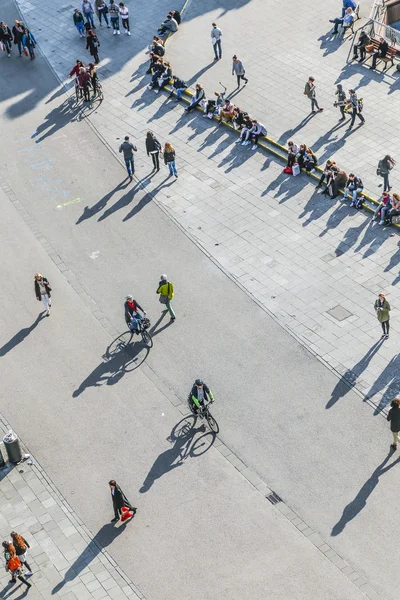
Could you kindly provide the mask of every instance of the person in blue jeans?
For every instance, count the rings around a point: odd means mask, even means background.
[[[119,152],[123,153],[127,171],[131,182],[133,179],[133,175],[135,171],[134,168],[134,159],[133,152],[137,152],[137,147],[132,144],[129,139],[129,136],[125,135],[124,142],[120,145]]]
[[[93,7],[90,1],[91,0],[83,0],[82,7],[82,12],[85,18],[86,18],[86,22],[90,25],[91,29],[95,29],[94,18],[94,12]]]
[[[344,193],[343,200],[346,200],[351,194],[352,198],[351,206],[355,206],[357,201],[357,197],[359,193],[363,190],[363,184],[361,178],[357,177],[352,173],[350,173],[344,189]]]
[[[178,178],[178,175],[176,167],[175,158],[175,151],[173,145],[168,142],[166,142],[164,148],[164,160],[165,164],[169,167],[170,176],[175,175],[176,178]]]
[[[113,34],[116,35],[120,35],[119,21],[119,17],[120,13],[119,6],[116,5],[114,0],[110,0],[110,4],[108,8],[109,13],[111,21],[111,24],[113,28]]]
[[[177,77],[173,77],[173,82],[171,90],[169,97],[172,97],[175,91],[177,92],[177,100],[180,100],[182,92],[186,90],[188,86],[187,85],[183,80]]]
[[[75,9],[73,16],[73,20],[81,38],[85,36],[84,18],[81,12],[77,9]]]
[[[19,20],[15,20],[15,25],[13,26],[12,33],[14,41],[14,44],[18,46],[19,54],[21,57],[22,55],[23,48],[22,43],[22,38],[24,33],[24,29],[22,24]]]

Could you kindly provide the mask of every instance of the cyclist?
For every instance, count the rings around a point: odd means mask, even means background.
[[[143,317],[139,314],[138,310],[142,311],[144,317],[146,313],[140,305],[133,299],[132,295],[127,295],[125,299],[124,310],[125,308],[125,319],[128,326],[131,332],[138,332],[138,321],[142,320]]]
[[[206,384],[202,380],[198,379],[194,383],[189,397],[192,404],[193,413],[197,414],[200,407],[213,402],[214,398],[212,392]]]

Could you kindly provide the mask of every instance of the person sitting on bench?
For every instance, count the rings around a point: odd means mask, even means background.
[[[353,24],[355,16],[353,11],[352,8],[347,8],[346,10],[343,18],[336,18],[328,21],[335,24],[333,31],[334,35],[338,33],[338,26],[339,24],[343,26],[343,28],[347,28],[351,26]]]
[[[361,31],[358,42],[354,45],[353,52],[353,60],[357,59],[358,57],[358,50],[360,53],[360,57],[359,62],[361,62],[365,59],[366,53],[366,46],[370,43],[370,39],[368,35],[367,35],[365,31]]]
[[[380,58],[385,58],[387,54],[389,47],[388,43],[383,39],[385,38],[380,37],[380,42],[377,51],[373,55],[372,65],[371,65],[370,69],[375,69],[376,67],[377,60]]]

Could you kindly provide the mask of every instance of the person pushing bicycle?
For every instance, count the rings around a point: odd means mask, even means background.
[[[197,414],[200,407],[208,404],[214,402],[214,398],[212,392],[208,386],[201,380],[197,379],[194,384],[191,391],[190,395],[190,399],[192,403],[193,413]]]

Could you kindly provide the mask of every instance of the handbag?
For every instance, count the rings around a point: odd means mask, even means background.
[[[8,569],[13,572],[19,570],[17,569],[21,568],[21,562],[17,555],[11,558],[8,563],[7,566]]]
[[[159,302],[162,304],[167,304],[168,298],[168,296],[162,295],[160,295],[159,298]]]
[[[25,46],[23,50],[24,55],[27,57],[29,56],[29,53],[27,47]]]
[[[374,46],[373,44],[369,44],[365,46],[365,48],[368,52],[372,52],[374,50]]]
[[[300,172],[300,165],[299,167],[298,163],[295,163],[292,168],[292,174],[293,176],[297,176]]]
[[[289,174],[293,174],[293,171],[292,167],[288,166],[287,166],[283,169],[283,173]]]
[[[5,45],[2,41],[1,43],[1,50],[4,51],[5,51],[6,47],[5,49]]]

